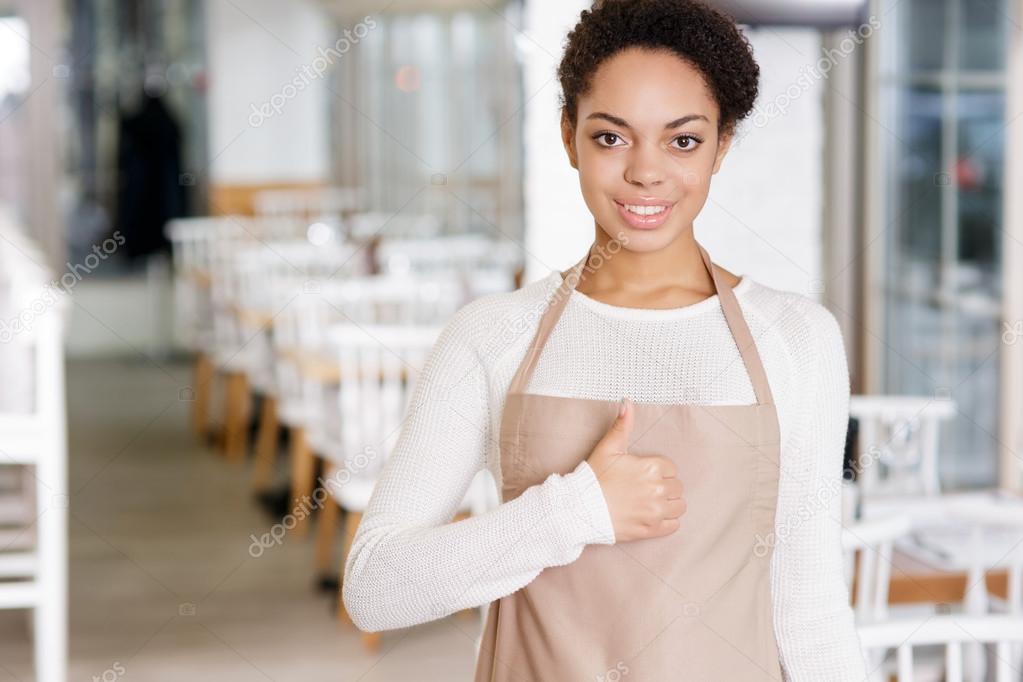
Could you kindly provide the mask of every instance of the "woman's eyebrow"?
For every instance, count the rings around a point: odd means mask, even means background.
[[[587,120],[594,119],[604,119],[616,125],[628,129],[632,128],[624,119],[605,112],[594,112],[587,116]],[[676,128],[694,120],[703,120],[709,122],[709,120],[706,116],[699,114],[688,114],[665,124],[665,130]]]

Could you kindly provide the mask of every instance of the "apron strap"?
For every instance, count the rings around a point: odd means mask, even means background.
[[[750,331],[732,287],[723,280],[718,269],[714,267],[706,250],[697,242],[697,246],[707,270],[711,274],[722,310],[750,379],[758,404],[773,404],[773,397],[762,361],[754,339]]]
[[[725,318],[751,381],[758,404],[773,404],[773,399],[762,362],[754,340],[732,289],[721,277],[704,248],[697,242],[697,247],[707,270],[711,277]],[[541,319],[533,341],[511,381],[509,392],[514,393],[524,392],[539,360],[540,354],[565,307],[595,246],[595,241],[590,247],[585,257],[569,270],[562,273],[563,280],[548,302],[548,306]]]
[[[541,318],[534,340],[514,376],[510,385],[509,392],[516,393],[524,392],[532,375],[542,350],[550,334],[561,315],[571,293],[577,284],[582,269],[588,260],[595,243],[590,246],[585,257],[581,260],[566,273],[562,273],[563,281],[548,302],[548,306]]]

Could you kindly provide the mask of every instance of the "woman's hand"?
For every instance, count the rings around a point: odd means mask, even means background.
[[[679,518],[686,510],[686,501],[682,498],[683,485],[676,475],[676,466],[669,458],[659,455],[636,456],[627,452],[634,416],[634,407],[630,401],[623,399],[617,418],[587,459],[601,486],[613,523],[617,542],[668,535],[679,528]]]

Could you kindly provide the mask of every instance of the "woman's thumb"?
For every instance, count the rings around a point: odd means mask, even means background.
[[[627,453],[629,445],[628,441],[632,426],[633,412],[633,407],[627,398],[622,398],[616,418],[594,449],[592,455],[599,459],[621,455]]]
[[[617,417],[611,428],[612,431],[626,437],[631,433],[633,418],[633,406],[631,402],[627,397],[623,397],[620,402]]]

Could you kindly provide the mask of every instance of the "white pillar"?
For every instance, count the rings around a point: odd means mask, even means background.
[[[525,4],[525,28],[517,44],[523,52],[523,68],[525,104],[523,137],[525,152],[524,174],[525,228],[524,232],[525,270],[524,283],[544,277],[555,269],[564,269],[578,261],[593,238],[593,219],[582,198],[577,172],[570,165],[560,137],[560,110],[557,103],[560,89],[556,74],[566,35],[579,19],[580,12],[591,4],[584,0],[563,0],[557,1],[528,0]]]
[[[1023,324],[1023,195],[1016,189],[1023,186],[1023,33],[1018,18],[1023,17],[1023,0],[1014,0],[1015,7],[1008,8],[1017,18],[1007,29],[1010,37],[1007,57],[1006,130],[1005,168],[1003,259],[1002,264],[1003,282],[1002,321],[1010,328],[999,330],[1014,343],[1001,343],[999,454],[999,486],[1023,492],[1023,466],[1015,453],[1023,452],[1023,335],[1016,332]]]

